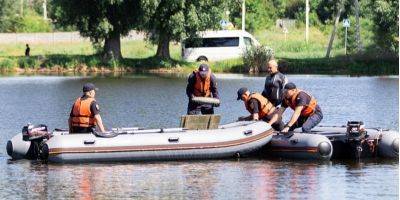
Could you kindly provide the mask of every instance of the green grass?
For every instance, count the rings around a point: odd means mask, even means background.
[[[95,68],[104,68],[113,70],[124,68],[128,68],[134,71],[141,71],[163,69],[175,71],[190,71],[196,68],[198,64],[182,61],[180,56],[181,48],[179,44],[171,43],[170,48],[172,60],[161,60],[155,57],[156,50],[156,46],[146,41],[121,41],[121,49],[124,59],[113,62],[105,62],[97,55],[95,50],[89,41],[85,42],[62,43],[48,44],[30,44],[31,48],[31,58],[24,58],[25,44],[2,44],[0,47],[0,65],[1,71],[11,71],[17,68],[22,69],[54,69],[81,70],[83,69],[96,70]],[[325,58],[326,51],[329,35],[315,28],[310,28],[310,35],[308,44],[304,40],[304,31],[300,29],[289,30],[289,34],[285,37],[281,30],[275,29],[259,31],[254,34],[261,44],[266,45],[274,49],[275,57],[288,61],[289,66],[285,70],[286,73],[335,74],[365,74],[369,75],[392,74],[398,74],[398,56],[378,57],[369,51],[365,55],[359,56],[344,56],[344,49],[340,40],[336,37],[331,54],[332,58]],[[210,63],[214,72],[245,72],[242,59],[234,59]]]
[[[264,31],[260,31],[255,33],[255,37],[260,41],[260,43],[270,47],[274,50],[276,57],[287,58],[321,58],[325,57],[326,53],[326,47],[328,46],[328,42],[329,36],[324,34],[316,28],[310,28],[309,37],[309,41],[310,42],[306,43],[305,38],[305,33],[303,29],[299,29],[290,30],[285,39],[285,34],[279,29],[273,29]],[[332,57],[344,54],[344,48],[340,47],[340,43],[336,37],[331,54]]]

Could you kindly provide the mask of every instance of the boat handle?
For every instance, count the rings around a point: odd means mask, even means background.
[[[95,142],[95,140],[84,140],[84,144],[88,145],[89,144],[94,144]]]
[[[247,130],[243,132],[245,136],[246,135],[251,135],[253,133],[252,130]]]
[[[298,139],[293,139],[289,141],[291,142],[290,143],[295,145],[296,144],[298,143]]]
[[[167,141],[172,142],[178,142],[179,141],[179,137],[172,137],[167,139],[169,140]]]

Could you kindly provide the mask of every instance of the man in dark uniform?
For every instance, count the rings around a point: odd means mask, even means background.
[[[30,56],[30,48],[28,44],[26,44],[25,56],[28,57]]]
[[[187,111],[187,115],[206,114],[214,114],[213,105],[203,104],[197,103],[192,101],[192,97],[210,97],[219,99],[216,79],[210,68],[207,64],[204,63],[199,66],[198,70],[195,71],[189,76],[186,91],[186,93],[189,99]]]
[[[290,120],[285,126],[282,132],[286,132],[294,130],[296,128],[301,127],[303,132],[310,132],[312,128],[319,124],[323,117],[322,111],[315,98],[306,92],[301,90],[297,89],[295,83],[287,83],[284,88],[285,90],[284,95],[284,99],[282,103],[282,107],[280,109],[280,114],[282,115],[284,111],[285,111],[287,107],[291,107],[294,111],[294,112]]]
[[[262,120],[266,122],[274,128],[274,129],[279,131],[283,129],[284,125],[279,116],[275,107],[275,106],[259,93],[251,93],[247,88],[243,87],[238,90],[237,95],[237,100],[241,100],[244,102],[246,109],[250,112],[250,116],[239,117],[239,121],[246,120]]]
[[[69,127],[69,133],[87,133],[92,132],[93,128],[97,125],[100,131],[103,132],[105,131],[100,114],[99,106],[95,100],[95,96],[97,88],[95,88],[94,84],[90,83],[86,83],[83,87],[83,95],[77,99],[72,107],[70,114],[70,117],[68,121]]]
[[[285,85],[288,81],[285,75],[278,71],[278,64],[275,59],[271,59],[267,64],[267,72],[270,74],[266,77],[264,89],[262,93],[262,95],[268,99],[275,106],[277,106],[281,104],[283,97],[283,89]]]

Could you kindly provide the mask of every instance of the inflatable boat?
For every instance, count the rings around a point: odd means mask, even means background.
[[[389,158],[399,158],[399,133],[395,131],[385,130],[378,128],[364,128],[363,122],[356,122],[352,121],[344,126],[320,126],[313,129],[311,133],[301,133],[297,128],[294,132],[285,135],[278,133],[274,135],[271,141],[263,150],[263,154],[270,156],[273,156],[287,158],[310,159],[319,159],[326,160],[331,158],[336,159],[341,159],[346,158],[355,159],[376,157]]]
[[[290,133],[290,136],[278,133],[276,133],[273,137],[270,143],[263,148],[262,155],[267,156],[296,159],[329,160],[333,153],[333,147],[331,141],[326,137],[322,135],[315,134],[299,133]]]
[[[54,131],[48,134],[46,126],[28,127],[24,127],[23,131],[12,138],[7,144],[7,153],[14,159],[26,158],[27,159],[39,159],[51,162],[92,162],[115,161],[135,161],[158,160],[197,159],[205,159],[228,158],[249,154],[259,149],[266,144],[272,139],[273,129],[266,123],[261,121],[257,122],[247,121],[249,122],[236,122],[224,125],[220,125],[217,129],[201,130],[186,130],[182,128],[154,129],[125,128],[115,129],[109,132],[103,133],[71,134],[65,131]]]

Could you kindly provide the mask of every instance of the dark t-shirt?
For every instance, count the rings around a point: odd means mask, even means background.
[[[30,56],[30,48],[28,46],[25,51],[25,56]]]
[[[93,101],[90,106],[90,110],[93,116],[100,113],[99,105],[98,105],[96,101]],[[84,95],[81,98],[81,100],[86,100],[84,99],[90,98],[88,96]],[[74,106],[73,104],[70,114],[71,118],[73,115],[72,116],[73,112],[73,106]]]
[[[307,94],[305,92],[301,91],[296,98],[296,102],[297,106],[304,106],[309,104],[311,100],[311,97]],[[287,105],[285,101],[283,101],[282,106],[283,107],[287,108],[290,105]],[[316,110],[320,110],[320,108],[317,104],[316,109]]]
[[[260,105],[259,101],[256,99],[250,99],[249,102],[249,106],[251,111],[250,113],[252,114],[259,113],[259,109]]]
[[[301,92],[297,95],[296,100],[296,102],[297,106],[301,106],[308,105],[311,99],[309,95],[308,96],[305,92]],[[282,104],[283,107],[287,108],[290,105],[287,105],[285,101]]]

